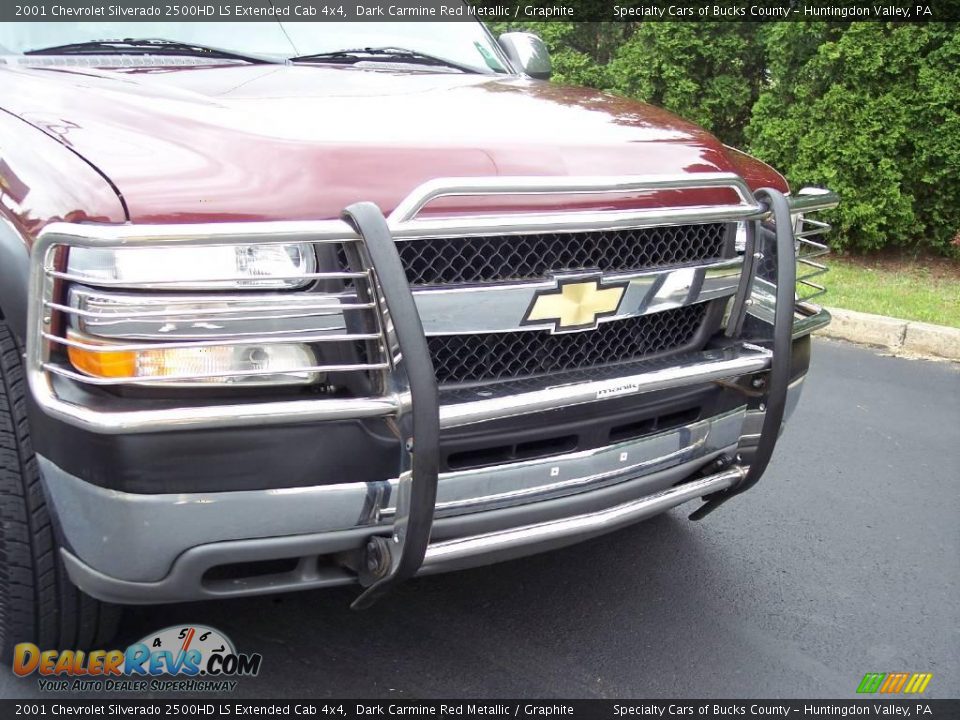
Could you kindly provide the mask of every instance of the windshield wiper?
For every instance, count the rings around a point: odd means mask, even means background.
[[[355,64],[361,62],[378,62],[412,64],[430,66],[437,66],[453,68],[465,73],[484,74],[481,70],[473,67],[442,58],[417,51],[396,47],[366,47],[368,48],[346,49],[336,51],[295,56],[287,60],[292,63],[305,62],[316,62],[346,64]]]
[[[232,51],[198,44],[162,39],[128,39],[97,40],[57,45],[25,51],[24,55],[115,54],[144,54],[185,55],[221,59],[230,59],[254,63],[283,63],[283,59],[237,53]]]

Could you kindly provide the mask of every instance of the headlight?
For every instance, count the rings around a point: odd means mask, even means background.
[[[71,309],[70,325],[74,330],[107,340],[149,340],[162,341],[200,339],[213,340],[254,335],[278,335],[284,333],[335,333],[344,330],[344,312],[355,306],[350,296],[314,293],[142,293],[106,291],[75,285],[68,291],[68,304]]]
[[[62,341],[72,368],[86,376],[108,381],[167,386],[302,385],[323,381],[325,373],[318,371],[319,353],[314,343],[342,332],[344,319],[338,298],[307,293],[240,293],[236,290],[285,290],[305,287],[318,276],[316,256],[312,244],[260,244],[94,248],[71,248],[66,276],[71,282],[62,311],[67,313],[66,336]]]
[[[123,378],[148,380],[152,378],[167,384],[171,383],[197,385],[300,385],[316,381],[319,374],[306,369],[318,365],[315,353],[308,345],[295,343],[273,344],[241,344],[127,349],[124,343],[108,342],[70,330],[67,334],[69,360],[76,369],[89,376],[106,379]]]
[[[316,257],[310,244],[252,244],[215,246],[112,248],[73,248],[69,253],[68,272],[78,280],[94,284],[152,289],[290,289],[302,287],[310,283],[316,270]]]

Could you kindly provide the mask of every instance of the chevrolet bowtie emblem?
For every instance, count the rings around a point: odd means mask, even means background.
[[[551,321],[555,324],[551,332],[559,332],[594,329],[597,325],[598,318],[615,314],[619,308],[628,283],[609,284],[601,285],[599,278],[586,278],[580,277],[558,279],[558,288],[539,291],[535,296],[524,318],[523,325],[541,324],[545,321]]]

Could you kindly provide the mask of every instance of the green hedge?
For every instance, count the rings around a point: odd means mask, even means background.
[[[891,246],[960,257],[960,28],[959,24],[835,23],[655,23],[535,23],[522,26],[541,35],[553,51],[556,81],[591,86],[658,104],[706,127],[725,142],[757,155],[788,176],[792,186],[823,185],[839,191],[844,202],[828,219],[836,226],[830,242],[838,249],[869,251]],[[496,33],[512,28],[506,24],[492,24]]]

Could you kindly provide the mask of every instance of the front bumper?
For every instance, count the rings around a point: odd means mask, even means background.
[[[87,593],[106,601],[127,604],[147,604],[254,595],[357,583],[356,576],[339,562],[347,555],[360,553],[371,533],[388,532],[395,512],[397,480],[247,491],[142,495],[98,487],[66,472],[42,456],[39,461],[48,496],[66,545],[62,555],[72,580]],[[514,558],[571,544],[636,522],[691,500],[729,488],[744,477],[742,465],[703,475],[718,459],[748,453],[756,445],[763,422],[763,411],[746,406],[652,436],[596,450],[439,477],[436,515],[421,574],[453,570]],[[788,414],[792,413],[802,393],[805,367],[800,367],[788,390]]]
[[[368,527],[351,530],[222,542],[190,548],[177,557],[167,574],[157,581],[132,581],[113,577],[97,570],[66,549],[61,552],[71,580],[90,595],[106,601],[124,604],[150,604],[253,595],[355,584],[357,576],[332,562],[337,556],[361,549],[370,533]],[[643,488],[646,482],[634,481],[584,494],[471,516],[435,520],[433,527],[434,540],[429,545],[417,575],[461,569],[511,559],[571,544],[627,526],[693,499],[729,488],[742,478],[746,469],[738,467],[647,495]],[[210,576],[212,568],[267,562],[266,573],[229,578]],[[649,476],[645,481],[660,484],[695,470],[695,466],[690,464]]]
[[[155,602],[249,594],[357,582],[368,588],[357,604],[366,605],[390,586],[412,575],[494,561],[572,542],[620,527],[697,497],[711,498],[712,506],[754,484],[763,471],[786,416],[795,403],[802,379],[790,362],[792,346],[830,318],[824,311],[794,298],[794,231],[786,200],[769,190],[770,206],[758,202],[740,182],[733,184],[743,197],[752,222],[739,289],[730,306],[726,341],[687,358],[606,369],[578,379],[460,399],[439,398],[419,316],[399,262],[389,226],[372,205],[353,206],[346,214],[361,242],[360,258],[390,331],[383,341],[394,350],[388,388],[376,397],[162,408],[133,411],[104,410],[59,393],[43,354],[43,325],[36,311],[29,324],[28,371],[34,398],[44,414],[103,436],[207,429],[225,423],[238,427],[287,426],[310,422],[387,418],[402,451],[397,474],[391,479],[300,487],[226,492],[137,494],[96,486],[41,456],[41,470],[62,537],[64,559],[73,581],[93,596],[122,603]],[[602,401],[627,396],[642,400],[658,390],[722,385],[744,394],[742,406],[667,431],[586,451],[459,472],[438,473],[440,431],[516,417],[544,416],[563,407],[602,407]],[[106,229],[96,241],[60,230],[40,240],[34,250],[34,295],[43,299],[49,296],[50,250],[58,244],[109,245],[116,231]],[[764,278],[753,266],[766,236],[775,262],[775,274]],[[775,229],[761,231],[760,221],[773,213]],[[223,242],[215,232],[205,242]],[[280,240],[296,233],[288,227]],[[813,209],[809,199],[798,207]]]

